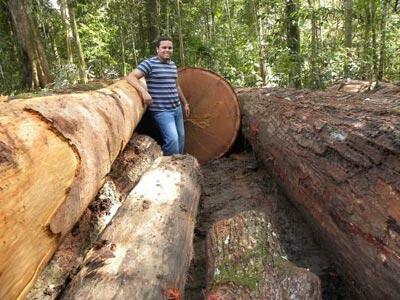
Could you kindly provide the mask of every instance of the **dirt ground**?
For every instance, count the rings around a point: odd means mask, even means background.
[[[255,158],[251,152],[247,153],[233,154],[229,157],[215,160],[202,167],[203,179],[202,193],[195,232],[195,240],[194,245],[195,251],[185,292],[185,299],[204,299],[206,284],[206,272],[205,239],[207,232],[213,223],[221,219],[232,217],[240,212],[252,209],[261,209],[269,216],[280,238],[283,247],[289,260],[298,266],[307,268],[319,276],[321,280],[323,299],[349,299],[348,293],[340,277],[336,272],[334,266],[329,260],[323,248],[315,241],[312,231],[299,212],[285,197],[263,167]]]

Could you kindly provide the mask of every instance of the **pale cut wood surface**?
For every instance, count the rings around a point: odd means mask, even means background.
[[[199,169],[196,159],[190,156],[159,157],[149,171],[145,173],[138,184],[132,191],[118,212],[111,225],[107,228],[102,236],[104,243],[93,249],[89,252],[79,273],[73,279],[70,285],[63,295],[62,299],[179,299],[171,298],[173,294],[178,295],[183,299],[183,290],[189,266],[192,256],[192,243],[195,217],[200,196]]]
[[[73,226],[103,183],[112,162],[128,141],[136,125],[142,116],[144,109],[136,90],[125,81],[120,81],[108,88],[93,92],[18,100],[0,103],[0,230],[2,234],[0,238],[0,299],[13,299],[25,296],[35,279],[53,254],[62,238]]]
[[[115,214],[126,198],[129,192],[138,182],[143,173],[150,167],[156,158],[162,156],[162,152],[160,147],[154,140],[147,136],[134,134],[122,153],[117,158],[113,164],[110,172],[107,177],[106,182],[100,190],[95,199],[85,211],[83,215],[72,231],[67,235],[49,263],[38,278],[34,286],[28,294],[27,299],[34,300],[55,300],[66,284],[67,278],[72,276],[82,263],[85,256],[90,249],[98,239],[104,229],[112,220]]]

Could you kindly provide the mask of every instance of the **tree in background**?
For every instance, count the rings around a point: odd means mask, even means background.
[[[288,70],[289,80],[289,87],[301,88],[302,59],[300,52],[300,31],[298,23],[298,15],[299,5],[296,0],[285,0],[286,6],[286,29],[287,45],[289,52],[289,66]]]
[[[37,26],[33,17],[31,6],[28,0],[8,0],[7,4],[12,18],[14,28],[17,38],[22,50],[22,55],[24,59],[24,79],[25,85],[34,88],[43,87],[52,81],[49,64],[47,59],[47,55],[43,46],[41,36],[39,35]]]
[[[397,54],[400,46],[400,16],[398,12],[399,2],[394,0],[275,0],[268,1],[252,0],[106,0],[58,0],[59,6],[55,6],[53,0],[0,0],[0,88],[2,92],[13,93],[26,87],[42,87],[54,77],[56,82],[73,83],[88,73],[91,78],[111,79],[123,76],[138,64],[142,59],[154,54],[154,39],[159,35],[171,35],[175,45],[175,60],[179,66],[200,66],[214,70],[237,86],[275,85],[314,88],[323,88],[342,78],[400,80],[400,58]],[[29,16],[16,26],[8,6],[10,2],[30,12]],[[65,71],[71,66],[76,68],[72,75]],[[75,15],[71,19],[71,7]],[[27,38],[21,38],[22,31]]]

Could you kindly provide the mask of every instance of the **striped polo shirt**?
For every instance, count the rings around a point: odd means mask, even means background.
[[[152,104],[149,106],[149,110],[154,111],[163,111],[172,110],[180,106],[180,102],[176,83],[177,79],[177,69],[175,63],[170,60],[166,62],[161,62],[157,56],[142,61],[136,68],[144,73],[147,85],[148,91],[153,100]]]

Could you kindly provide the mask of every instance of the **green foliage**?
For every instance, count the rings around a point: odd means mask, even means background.
[[[348,57],[344,44],[344,14],[343,1],[329,0],[298,0],[298,9],[292,13],[298,18],[300,33],[300,52],[294,56],[289,53],[286,34],[287,16],[285,12],[285,1],[279,0],[264,1],[255,0],[180,0],[181,17],[186,65],[208,68],[219,73],[236,86],[258,86],[263,84],[261,63],[264,62],[266,71],[266,83],[270,85],[286,86],[290,85],[290,75],[297,60],[301,63],[301,71],[298,75],[304,87],[313,88],[323,88],[344,77],[344,61],[350,61],[350,73],[353,78],[372,79],[376,76],[373,66],[379,63],[381,39],[381,23],[383,16],[382,0],[353,0],[352,37],[351,57]],[[131,71],[140,60],[154,54],[148,36],[149,23],[146,19],[146,1],[118,0],[77,0],[75,6],[79,34],[90,78],[114,78],[122,76]],[[66,57],[65,31],[59,10],[51,5],[49,0],[30,0],[34,17],[45,46],[55,80],[55,87],[76,83],[78,59],[75,52],[73,65],[68,63]],[[22,84],[27,62],[11,26],[11,20],[5,0],[0,0],[0,92],[9,94],[25,88]],[[389,7],[386,23],[386,31],[384,70],[384,80],[400,81],[400,57],[397,53],[400,46],[400,15]],[[161,34],[168,34],[172,36],[175,46],[174,60],[179,64],[180,60],[176,0],[157,1],[157,9],[152,13],[157,15],[157,26]],[[375,48],[372,43],[373,31],[376,42]],[[316,30],[313,34],[313,25]]]

